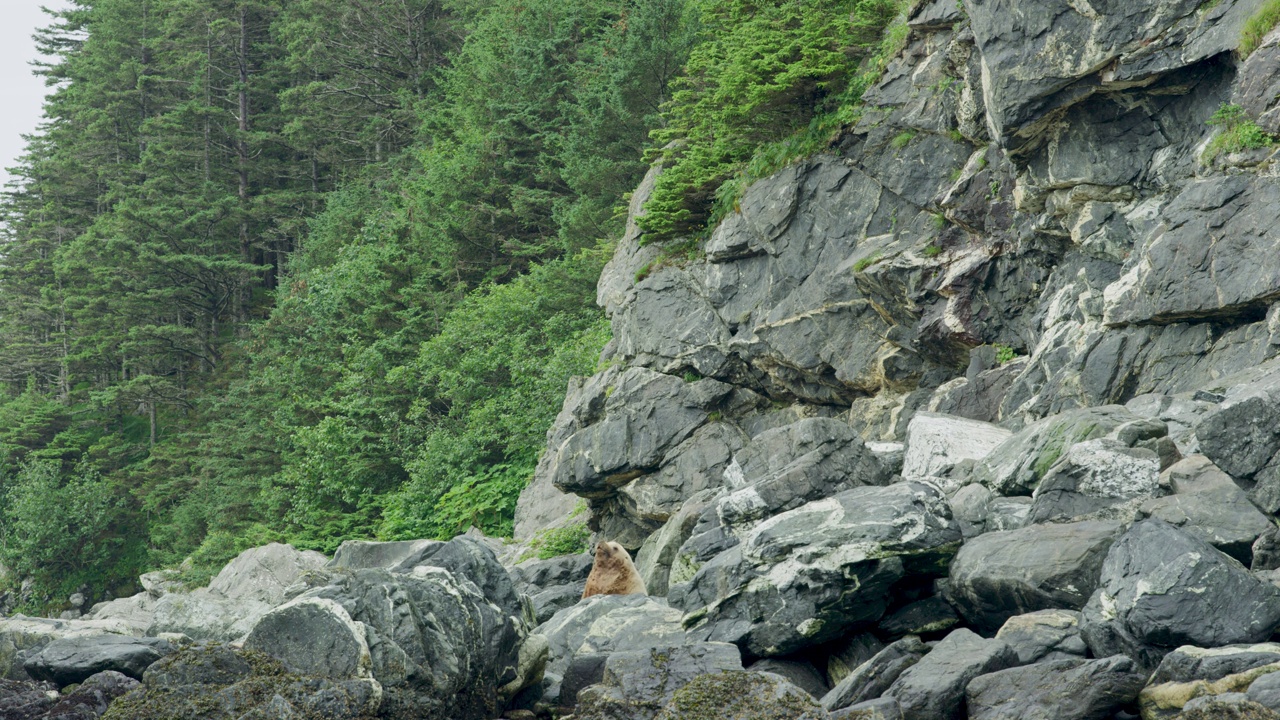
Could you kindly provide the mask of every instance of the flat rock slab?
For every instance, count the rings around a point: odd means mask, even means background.
[[[1118,656],[1099,660],[1060,660],[1007,669],[975,678],[967,685],[966,696],[969,720],[1024,720],[1028,718],[1051,718],[1055,720],[1104,720],[1111,717],[1115,711],[1133,702],[1145,684],[1147,678],[1127,656]]]
[[[924,412],[914,415],[908,427],[905,457],[901,474],[906,479],[937,481],[946,490],[950,489],[946,477],[957,464],[964,460],[980,460],[1012,435],[1010,431],[993,424],[946,415]]]
[[[1051,609],[1080,610],[1097,586],[1103,564],[1112,545],[1123,532],[1123,525],[1113,521],[1087,521],[1067,524],[1035,525],[1017,530],[988,533],[972,539],[962,547],[951,565],[948,587],[949,599],[965,619],[978,628],[994,632],[1012,617],[1034,611]]]
[[[25,662],[24,668],[33,679],[50,681],[62,686],[79,683],[100,672],[114,671],[139,680],[149,666],[176,650],[168,641],[157,638],[145,638],[114,635],[102,635],[90,637],[77,637],[54,640]]]

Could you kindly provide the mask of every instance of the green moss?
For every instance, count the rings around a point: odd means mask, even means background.
[[[958,143],[967,141],[966,139],[959,129],[953,129],[948,131],[948,135],[951,140]]]
[[[809,696],[793,692],[779,698],[772,698],[767,690],[772,684],[766,677],[753,673],[732,671],[698,677],[675,693],[666,710],[658,717],[662,720],[793,720],[808,717],[817,717],[821,709]]]
[[[947,222],[944,214],[940,213],[931,213],[931,221],[935,229],[940,230],[946,227]]]
[[[1003,365],[1013,360],[1016,356],[1016,352],[1011,346],[998,343],[994,345],[996,352],[996,360],[998,364]]]
[[[893,138],[890,143],[893,148],[899,150],[905,148],[911,141],[915,137],[917,132],[908,130],[910,131],[904,131]]]
[[[939,245],[932,244],[925,247],[922,251],[922,255],[927,258],[934,258],[940,255],[943,249]]]
[[[1268,0],[1245,24],[1242,30],[1238,52],[1241,58],[1246,58],[1254,52],[1260,46],[1266,35],[1280,23],[1280,0]]]

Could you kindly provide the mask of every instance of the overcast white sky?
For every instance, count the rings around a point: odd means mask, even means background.
[[[24,147],[22,135],[36,129],[42,119],[42,103],[46,90],[42,79],[32,75],[29,62],[37,57],[32,35],[37,28],[48,24],[49,18],[41,10],[41,5],[60,10],[71,5],[64,0],[0,0],[0,95],[4,100],[4,107],[0,114],[0,185],[9,181],[7,169],[15,164]]]

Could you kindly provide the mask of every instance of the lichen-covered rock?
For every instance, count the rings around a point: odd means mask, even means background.
[[[1145,684],[1146,677],[1127,656],[1118,656],[1097,660],[1072,659],[1038,663],[1027,666],[1007,669],[975,678],[966,687],[966,703],[969,720],[1023,720],[1027,718],[1052,718],[1056,720],[1104,720],[1134,701]]]
[[[1130,446],[1146,436],[1158,436],[1168,433],[1162,424],[1137,417],[1121,406],[1101,406],[1072,411],[1044,419],[1026,427],[995,448],[975,469],[974,478],[999,495],[1030,495],[1051,468],[1076,444],[1107,436],[1124,426],[1132,427],[1133,435],[1124,437],[1125,445]]]
[[[677,691],[658,716],[656,720],[828,720],[828,713],[804,691],[776,675],[750,672],[723,672],[699,676]]]
[[[1044,476],[1034,492],[1034,499],[1027,519],[1027,523],[1065,522],[1098,515],[1106,510],[1161,495],[1159,479],[1160,459],[1156,453],[1146,448],[1130,448],[1118,440],[1103,438],[1072,445]]]
[[[887,607],[889,587],[909,574],[942,576],[962,537],[944,496],[931,485],[905,482],[885,487],[855,488],[768,519],[748,532],[741,545],[727,550],[702,567],[689,583],[672,588],[669,597],[673,606],[687,613],[684,621],[692,633],[708,640],[733,642],[755,656],[780,656],[838,637],[854,625],[877,621]]]
[[[1083,610],[1082,634],[1095,657],[1125,653],[1146,667],[1156,667],[1162,656],[1182,644],[1209,647],[1266,640],[1280,624],[1280,589],[1257,579],[1238,562],[1199,539],[1160,520],[1152,519],[1137,524],[1113,544],[1103,565],[1099,586]]]
[[[963,546],[951,564],[947,591],[951,602],[971,625],[987,631],[995,631],[1012,617],[1033,611],[1052,609],[1077,610],[1082,609],[1097,585],[1103,564],[1112,545],[1123,532],[1123,524],[1112,521],[1088,521],[1079,523],[1036,525],[1012,531],[988,533],[972,539]]]
[[[1227,396],[1216,410],[1206,415],[1195,429],[1202,451],[1216,465],[1248,489],[1250,500],[1267,512],[1280,511],[1280,372],[1269,369],[1258,376],[1240,379],[1241,383],[1229,389]]]

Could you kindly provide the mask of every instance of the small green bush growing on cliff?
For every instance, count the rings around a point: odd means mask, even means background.
[[[855,262],[853,269],[855,273],[859,273],[880,262],[883,258],[881,252],[877,252],[869,256],[862,258]]]
[[[1221,128],[1218,135],[1214,137],[1206,148],[1201,159],[1203,163],[1208,164],[1221,154],[1261,148],[1276,144],[1276,137],[1263,131],[1252,119],[1248,117],[1240,106],[1231,104],[1223,104],[1208,121],[1209,125]]]
[[[891,145],[894,149],[899,150],[905,148],[917,134],[913,131],[905,131],[892,138]]]
[[[1016,353],[1012,347],[1008,345],[998,343],[994,345],[996,352],[996,360],[998,364],[1003,365],[1015,359]]]
[[[1280,0],[1269,0],[1247,21],[1242,31],[1238,52],[1241,58],[1246,58],[1254,52],[1261,44],[1267,34],[1280,23]]]

